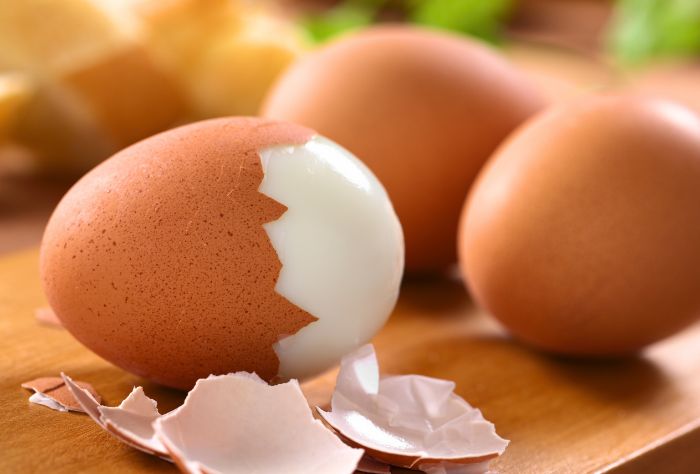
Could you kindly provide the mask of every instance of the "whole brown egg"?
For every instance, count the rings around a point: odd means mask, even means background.
[[[293,66],[272,89],[262,109],[263,116],[290,121],[311,127],[345,147],[362,159],[385,185],[404,229],[406,244],[406,269],[412,273],[441,271],[456,261],[454,241],[462,205],[472,181],[487,158],[509,132],[543,106],[543,100],[522,75],[487,47],[465,38],[407,26],[379,26],[342,38],[311,54]]]
[[[551,352],[579,355],[615,355],[631,352],[678,331],[698,318],[700,307],[700,119],[690,111],[671,102],[641,97],[610,96],[558,107],[534,119],[517,131],[497,152],[480,175],[464,209],[459,236],[460,264],[475,299],[520,339]]]
[[[49,221],[42,241],[40,267],[43,286],[48,302],[66,329],[88,348],[119,367],[163,384],[188,390],[200,377],[239,371],[255,372],[266,380],[310,377],[330,367],[347,353],[371,339],[389,317],[397,297],[403,269],[403,243],[400,225],[382,185],[358,159],[336,144],[299,125],[256,118],[235,117],[201,121],[158,134],[122,150],[89,172],[64,196]]]

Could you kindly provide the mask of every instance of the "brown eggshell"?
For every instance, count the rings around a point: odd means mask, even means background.
[[[309,126],[348,149],[366,163],[386,187],[403,227],[406,241],[406,265],[409,272],[440,271],[456,260],[454,238],[462,205],[472,180],[489,155],[511,130],[543,106],[543,101],[525,78],[487,48],[468,39],[406,26],[384,26],[372,28],[337,41],[309,56],[291,68],[273,88],[262,110],[263,115]]]
[[[61,406],[71,411],[85,411],[66,385],[61,377],[41,377],[36,379],[22,383],[20,387],[42,394],[48,398],[53,400]],[[101,402],[101,397],[89,383],[83,382],[75,382],[79,387],[89,392],[97,402]]]
[[[697,319],[700,308],[700,140],[700,120],[689,111],[673,103],[645,98],[611,96],[559,107],[529,122],[504,144],[480,176],[464,209],[459,238],[461,267],[476,300],[500,320],[517,337],[544,349],[567,354],[615,355],[633,351],[672,334]]]
[[[204,121],[159,134],[121,151],[83,177],[60,202],[47,227],[41,248],[41,277],[50,304],[65,326],[76,338],[98,354],[122,368],[170,386],[189,389],[199,377],[241,370],[255,372],[268,380],[276,375],[279,363],[271,346],[282,337],[294,333],[316,319],[274,292],[281,264],[262,225],[279,218],[287,208],[258,191],[263,176],[258,150],[275,145],[305,143],[315,132],[301,126],[261,119],[239,118]]]

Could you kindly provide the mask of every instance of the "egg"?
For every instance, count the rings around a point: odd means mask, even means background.
[[[315,129],[360,157],[385,185],[404,229],[406,242],[406,269],[413,273],[441,272],[456,262],[455,240],[461,207],[473,179],[484,162],[506,135],[524,120],[543,107],[543,100],[522,75],[487,47],[465,38],[408,26],[377,26],[340,39],[305,57],[285,72],[266,98],[261,113],[267,117],[295,122]]]
[[[102,357],[128,371],[172,387],[190,388],[198,378],[237,371],[256,372],[266,380],[309,377],[333,365],[341,356],[369,340],[385,322],[396,301],[403,268],[403,236],[397,217],[382,185],[360,161],[343,148],[307,128],[289,123],[253,118],[225,118],[196,123],[159,134],[123,150],[88,173],[62,199],[47,225],[41,248],[41,278],[48,301],[63,324],[79,341]]]
[[[628,96],[606,96],[554,108],[524,125],[498,150],[481,173],[464,209],[459,236],[460,265],[476,300],[507,327],[514,336],[537,347],[562,354],[606,356],[630,353],[672,334],[696,320],[700,312],[700,134],[700,118],[681,106],[657,99]]]

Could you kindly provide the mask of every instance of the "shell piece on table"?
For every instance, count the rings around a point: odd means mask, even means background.
[[[319,409],[319,413],[350,445],[362,447],[374,459],[396,466],[420,469],[430,473],[449,472],[485,472],[488,468],[488,461],[503,453],[509,442],[497,435],[493,424],[484,419],[480,411],[454,393],[455,384],[449,381],[417,375],[388,376],[380,379],[378,365],[373,346],[367,345],[343,359],[332,399],[332,409],[329,413]]]

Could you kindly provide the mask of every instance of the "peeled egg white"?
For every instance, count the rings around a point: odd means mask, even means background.
[[[283,265],[276,288],[277,292],[319,319],[294,334],[281,340],[274,348],[280,360],[280,375],[284,378],[301,378],[318,373],[371,337],[381,328],[396,302],[403,265],[403,243],[401,229],[382,185],[363,163],[349,152],[326,138],[317,136],[302,145],[276,147],[260,151],[265,175],[260,191],[288,207],[287,212],[279,219],[264,226]]]

